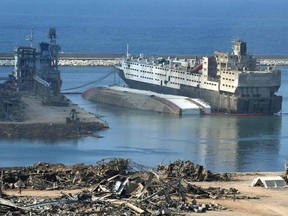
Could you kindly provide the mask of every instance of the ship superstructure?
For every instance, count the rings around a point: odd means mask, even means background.
[[[131,88],[154,91],[159,93],[181,95],[196,98],[200,98],[207,102],[211,105],[213,112],[219,112],[243,114],[274,114],[281,111],[282,97],[276,94],[281,84],[281,71],[274,67],[269,67],[263,68],[258,65],[256,60],[252,55],[248,54],[246,42],[239,40],[233,40],[232,44],[233,48],[233,52],[227,52],[225,53],[216,51],[213,56],[198,57],[186,59],[154,57],[146,58],[142,54],[138,57],[133,57],[127,51],[127,56],[123,60],[121,66],[116,66],[120,76],[127,84]]]

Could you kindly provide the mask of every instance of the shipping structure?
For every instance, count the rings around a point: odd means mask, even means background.
[[[281,111],[282,101],[282,96],[276,94],[281,84],[281,71],[275,67],[263,67],[257,63],[257,59],[252,55],[247,52],[247,43],[241,40],[232,40],[232,52],[223,52],[215,51],[214,56],[205,56],[189,58],[153,57],[145,57],[142,53],[137,57],[130,55],[127,47],[127,54],[120,64],[115,66],[120,76],[130,88],[154,91],[159,93],[168,94],[181,95],[193,98],[199,98],[210,104],[213,113],[223,113],[248,115],[261,114],[276,114]]]

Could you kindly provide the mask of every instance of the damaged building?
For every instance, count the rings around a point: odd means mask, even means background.
[[[14,76],[10,75],[9,74],[8,78],[5,78],[6,81],[4,83],[0,84],[0,119],[6,121],[21,121],[23,120],[23,116],[21,110],[25,109],[24,108],[24,104],[22,103],[20,94],[16,91],[16,80]]]
[[[57,43],[56,38],[56,31],[53,27],[49,29],[48,38],[50,39],[50,43],[44,42],[39,43],[39,50],[30,46],[31,47],[21,46],[17,47],[15,51],[15,68],[13,74],[17,81],[17,87],[18,91],[31,91],[35,93],[43,96],[43,103],[47,105],[65,105],[64,98],[60,91],[62,81],[61,80],[60,72],[58,69],[58,55],[61,48]]]
[[[21,102],[21,94],[26,92],[41,96],[44,105],[62,106],[66,106],[68,103],[67,99],[61,94],[61,86],[62,82],[60,72],[58,68],[58,55],[61,48],[57,43],[56,38],[56,32],[55,28],[50,28],[48,34],[49,42],[40,42],[38,50],[32,46],[33,32],[32,32],[28,39],[32,42],[30,46],[17,46],[14,53],[15,61],[15,67],[13,73],[6,78],[2,78],[5,82],[0,84],[0,89],[1,93],[0,98],[0,119],[3,121],[22,121],[21,112],[24,106]]]

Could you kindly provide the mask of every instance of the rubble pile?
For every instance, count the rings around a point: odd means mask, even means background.
[[[0,199],[0,214],[9,215],[55,215],[116,215],[114,216],[123,215],[166,215],[192,213],[192,212],[203,213],[207,211],[224,211],[226,208],[215,203],[197,203],[195,199],[190,203],[175,203],[170,205],[163,205],[162,203],[150,204],[144,204],[152,209],[142,209],[138,207],[132,201],[121,198],[122,202],[115,199],[96,200],[88,199],[82,200],[77,198],[77,196],[70,197],[70,201],[64,194],[62,197],[54,199],[50,198],[20,197],[10,197],[10,202],[4,204],[4,199]],[[18,207],[13,203],[17,203]],[[23,205],[23,208],[18,206]],[[82,196],[84,194],[77,194]],[[153,204],[155,207],[151,208]],[[71,199],[75,197],[75,200]],[[31,203],[33,204],[26,204]]]
[[[95,184],[100,182],[104,179],[119,174],[125,174],[126,170],[128,170],[128,159],[117,159],[110,160],[106,163],[103,161],[97,163],[100,165],[89,165],[79,164],[67,166],[63,164],[39,163],[35,164],[30,167],[23,167],[8,169],[1,169],[1,177],[3,184],[2,184],[5,189],[15,189],[17,182],[22,181],[26,187],[39,190],[60,189],[78,189],[84,187],[89,187]]]
[[[227,173],[221,174],[214,174],[208,170],[206,169],[201,165],[194,165],[194,163],[190,161],[189,161],[178,160],[174,162],[169,164],[170,165],[164,166],[162,163],[158,164],[158,171],[163,174],[167,175],[169,177],[179,177],[192,180],[195,181],[208,181],[229,180],[230,177],[229,177]]]
[[[0,121],[4,121],[5,122],[10,121],[14,121],[18,122],[23,121],[24,117],[24,112],[25,106],[23,102],[21,101],[21,97],[19,93],[15,92],[16,91],[7,90],[4,84],[0,85]]]
[[[284,174],[281,175],[282,179],[283,178],[286,183],[287,186],[288,184],[288,163],[285,162],[284,166],[285,170]]]
[[[285,174],[280,176],[283,178],[287,185],[288,185],[288,176],[286,172]]]
[[[208,198],[217,199],[226,198],[224,199],[249,198],[239,195],[239,191],[234,188],[229,189],[213,188],[203,188],[193,185],[191,176],[195,178],[193,170],[190,176],[185,176],[185,172],[189,173],[188,168],[192,168],[192,162],[186,161],[177,161],[168,165],[173,166],[172,174],[160,173],[168,169],[163,165],[161,166],[162,170],[157,172],[152,169],[135,163],[128,159],[116,158],[100,161],[95,165],[88,165],[80,164],[68,166],[61,164],[37,163],[30,167],[5,169],[1,169],[1,177],[3,194],[0,200],[0,213],[8,215],[46,215],[162,215],[184,214],[195,212],[218,211],[225,210],[225,207],[212,203],[198,203],[196,199]],[[8,196],[4,194],[5,191],[17,187],[20,194],[22,190],[28,190],[35,189],[39,190],[74,189],[78,188],[83,190],[75,194],[61,192],[63,196],[55,198],[39,197]],[[178,176],[174,174],[179,167],[181,171]],[[214,174],[210,173],[209,181],[213,179]],[[214,178],[214,180],[223,180],[220,178]],[[201,177],[198,181],[206,179]]]

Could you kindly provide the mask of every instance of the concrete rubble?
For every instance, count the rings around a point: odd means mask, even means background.
[[[114,158],[99,161],[94,165],[87,165],[81,164],[66,166],[62,164],[39,163],[35,164],[30,167],[8,168],[0,168],[2,188],[0,203],[0,214],[3,215],[176,215],[182,215],[195,212],[202,213],[208,211],[224,211],[226,208],[215,203],[207,203],[196,201],[203,198],[222,199],[249,199],[258,197],[251,197],[241,196],[239,191],[235,188],[225,189],[217,187],[213,188],[202,188],[193,184],[193,181],[226,181],[230,179],[228,174],[214,174],[199,165],[195,165],[189,161],[177,161],[168,165],[159,164],[157,171],[124,158]],[[50,190],[81,189],[82,191],[74,194],[61,192],[62,196],[59,197],[7,196],[4,191],[16,189],[21,193],[21,190]]]
[[[21,99],[21,94],[18,92],[16,90],[15,78],[14,77],[10,75],[4,83],[0,83],[0,121],[23,121],[24,118],[23,111],[25,109],[25,105]]]

